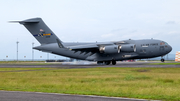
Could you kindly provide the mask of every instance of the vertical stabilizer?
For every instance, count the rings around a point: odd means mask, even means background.
[[[29,31],[40,43],[41,44],[57,43],[57,39],[58,40],[60,41],[61,44],[61,40],[60,40],[59,39],[43,21],[41,18],[31,18],[33,19],[28,19],[23,21],[19,21],[19,23],[25,26]]]

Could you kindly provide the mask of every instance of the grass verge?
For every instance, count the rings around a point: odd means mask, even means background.
[[[170,101],[176,101],[180,100],[180,95],[179,97],[180,91],[180,68],[129,68],[97,68],[75,69],[65,69],[47,70],[47,68],[32,68],[0,68],[0,90],[19,91],[41,92],[56,93],[80,94],[89,95],[94,95],[109,96],[134,98],[147,99],[152,99]],[[19,70],[29,70],[31,71],[26,71],[12,72]]]
[[[173,63],[169,62],[171,63],[151,63],[148,65],[180,65],[180,62],[171,62]]]
[[[13,64],[20,65],[52,65],[55,63],[47,62],[47,63],[44,61],[0,61],[0,65],[4,65],[2,64],[9,65],[15,65]],[[57,62],[56,62],[56,64],[61,64]]]

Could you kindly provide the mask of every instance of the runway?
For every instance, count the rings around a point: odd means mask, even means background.
[[[99,96],[83,95],[78,95],[64,94],[48,93],[29,92],[10,91],[0,91],[0,100],[3,101],[149,101],[151,100],[135,99],[124,98],[114,97],[109,97]]]
[[[180,65],[152,65],[149,63],[155,63],[153,62],[117,62],[117,64],[115,65],[98,65],[95,63],[90,63],[86,64],[78,63],[69,62],[67,63],[57,63],[45,64],[47,63],[41,64],[0,64],[0,68],[18,68],[16,67],[21,68],[47,68],[45,67],[50,68],[64,68],[68,69],[77,68],[94,68],[99,67],[103,68],[110,67],[136,67],[134,68],[142,67],[146,68],[147,67],[157,67],[161,68],[174,67],[174,68],[176,67],[180,67]]]

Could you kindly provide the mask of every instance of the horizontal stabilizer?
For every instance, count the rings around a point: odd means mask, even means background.
[[[27,20],[21,21],[18,23],[23,24],[27,24],[30,23],[28,24],[33,23],[37,23],[41,20],[35,19],[29,19]]]
[[[21,21],[7,21],[10,23],[19,23]]]
[[[36,18],[32,19],[30,19],[22,21],[9,21],[9,23],[15,23],[26,24],[37,23],[41,20],[39,20]]]

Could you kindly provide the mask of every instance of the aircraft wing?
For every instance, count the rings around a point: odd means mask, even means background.
[[[103,42],[91,44],[78,45],[72,46],[67,47],[72,50],[78,50],[91,49],[99,49],[99,47],[104,46],[113,45],[124,44],[128,44],[125,42],[122,41],[118,42]]]
[[[100,45],[101,46],[114,45],[114,43],[97,43],[93,44],[87,44],[81,45],[69,46],[68,48],[72,50],[80,50],[93,49],[99,49]]]
[[[99,47],[100,46],[98,46],[95,44],[88,44],[84,45],[78,45],[67,47],[72,50],[77,50],[90,49],[95,48],[95,49]]]
[[[91,53],[91,55],[95,53],[102,53],[103,52],[105,48],[104,47],[108,46],[108,49],[110,45],[111,49],[113,46],[113,50],[115,45],[117,46],[117,44],[113,42],[105,42],[101,43],[101,42],[98,43],[85,44],[79,45],[75,45],[67,47],[68,49],[75,52],[75,53],[80,51],[80,53],[85,53],[86,54]],[[118,51],[117,47],[115,51],[117,51],[118,53]]]
[[[114,53],[127,52],[135,52],[136,50],[136,46],[135,44],[131,44],[124,42],[120,41],[122,42],[118,41],[120,42],[114,42],[98,43],[91,43],[87,44],[75,45],[67,47],[70,50],[75,52],[79,52],[79,50],[82,54],[83,52],[87,53],[91,52],[92,53],[105,53],[110,54]]]

